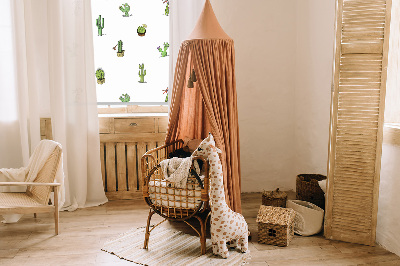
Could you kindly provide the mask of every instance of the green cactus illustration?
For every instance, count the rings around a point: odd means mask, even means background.
[[[121,48],[123,48],[123,44],[122,40],[119,40],[117,45],[114,47],[113,48],[115,51],[116,47],[118,47],[117,56],[119,57],[123,57],[124,55],[124,51],[126,51]]]
[[[165,10],[165,15],[168,16],[169,16],[169,4],[167,4]]]
[[[169,0],[163,0],[163,3],[166,3],[166,7],[164,12],[166,16],[169,16]]]
[[[146,24],[142,24],[142,26],[140,26],[137,28],[137,32],[139,36],[145,36],[147,26]]]
[[[168,102],[168,87],[164,90],[162,90],[164,95],[165,94],[166,94],[165,101],[166,102]]]
[[[140,64],[139,65],[139,69],[140,69],[138,74],[140,78],[139,84],[140,83],[144,83],[145,81],[144,82],[144,77],[146,74],[146,70],[144,68],[144,63]]]
[[[96,25],[98,28],[98,36],[102,36],[103,35],[102,30],[104,27],[104,19],[103,17],[102,19],[100,14],[98,19],[96,19]]]
[[[121,53],[122,53],[123,50],[122,49],[123,44],[122,40],[119,40],[118,43],[118,52]]]
[[[97,79],[97,83],[100,84],[104,84],[105,82],[105,74],[103,69],[102,68],[98,68],[95,73]]]
[[[123,12],[124,12],[124,13],[123,17],[128,17],[130,16],[128,12],[130,11],[130,7],[126,2],[125,4],[121,4],[123,5],[118,8]]]
[[[125,93],[127,94],[122,94],[119,98],[120,101],[123,102],[130,102],[130,98],[129,94]]]
[[[158,52],[161,52],[161,57],[165,57],[169,54],[167,54],[167,49],[169,48],[169,44],[168,42],[164,42],[163,47],[165,48],[163,49],[159,46],[156,48],[160,51]]]

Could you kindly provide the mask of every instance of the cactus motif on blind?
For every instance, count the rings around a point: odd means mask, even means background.
[[[100,85],[105,83],[105,73],[103,69],[102,68],[98,68],[95,73],[97,79],[97,83],[100,84]]]
[[[121,4],[123,5],[118,8],[123,12],[124,12],[124,13],[123,17],[127,17],[131,16],[129,14],[130,8],[129,4],[125,3],[126,4]]]
[[[144,68],[144,63],[140,64],[139,65],[139,72],[138,74],[140,78],[139,83],[145,83],[144,78],[144,77],[146,74],[146,70]]]
[[[123,102],[130,102],[130,95],[126,93],[127,94],[122,94],[119,98],[120,101]]]
[[[103,17],[102,19],[100,14],[98,19],[96,19],[96,25],[98,29],[98,36],[102,36],[103,35],[102,31],[104,27],[104,19]]]
[[[159,45],[157,48],[159,51],[160,53],[161,51],[161,57],[166,57],[168,55],[167,51],[169,47],[169,43],[168,42],[164,42],[163,46],[163,50]]]

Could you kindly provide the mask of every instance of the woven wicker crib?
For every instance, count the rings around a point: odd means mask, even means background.
[[[142,177],[143,185],[142,189],[145,202],[150,206],[150,210],[147,222],[144,249],[148,248],[150,232],[157,226],[166,220],[179,221],[183,221],[196,231],[200,237],[201,249],[203,255],[206,251],[206,223],[210,216],[209,207],[209,196],[208,192],[209,184],[208,162],[203,157],[197,156],[192,158],[192,160],[202,160],[202,177],[196,174],[193,168],[193,163],[187,182],[186,187],[176,187],[173,183],[166,181],[163,177],[161,170],[160,162],[165,159],[169,159],[169,154],[183,147],[183,140],[178,140],[169,144],[150,150],[143,155],[141,161]],[[151,216],[156,213],[165,218],[162,222],[156,225],[150,229]],[[200,225],[200,233],[188,220],[192,218],[198,219]]]

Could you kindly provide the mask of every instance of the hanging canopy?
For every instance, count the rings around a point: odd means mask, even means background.
[[[231,209],[237,212],[241,212],[241,190],[240,167],[239,135],[235,73],[235,57],[233,40],[225,33],[219,24],[212,9],[210,2],[207,0],[197,23],[189,39],[182,43],[179,51],[175,71],[173,87],[170,103],[170,111],[169,124],[166,139],[166,144],[178,139],[204,139],[210,131],[215,139],[217,147],[222,150],[221,160],[223,169],[226,200]],[[196,77],[193,88],[188,88],[188,81],[194,69]]]

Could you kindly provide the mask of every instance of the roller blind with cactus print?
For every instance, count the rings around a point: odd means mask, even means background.
[[[167,92],[169,81],[169,0],[125,0],[121,1],[109,0],[92,0],[92,11],[95,64],[96,68],[93,72],[93,77],[96,81],[97,102],[167,102]]]

